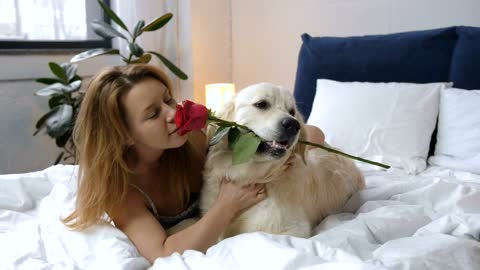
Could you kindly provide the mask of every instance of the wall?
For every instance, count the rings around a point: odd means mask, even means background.
[[[35,55],[0,55],[1,66],[0,71],[0,174],[18,173],[41,170],[53,164],[61,149],[55,146],[55,141],[42,132],[34,136],[35,124],[40,117],[49,110],[47,97],[34,96],[35,91],[45,86],[35,82],[34,78],[45,77],[52,77],[48,67],[48,62],[53,61],[59,63],[66,62],[74,55],[70,54],[37,54]],[[90,76],[96,72],[103,66],[118,63],[114,57],[102,56],[95,59],[84,61],[79,67],[78,74],[84,78],[84,85]]]
[[[267,81],[286,86],[293,90],[298,53],[301,45],[300,35],[306,32],[313,36],[342,36],[378,34],[443,27],[453,25],[465,25],[480,26],[480,1],[473,0],[344,0],[232,0],[232,48],[233,60],[232,71],[233,81],[238,89],[257,82]]]
[[[200,1],[191,1],[192,49],[193,47],[193,71],[194,93],[194,100],[203,103],[205,100],[205,84],[227,82],[232,82],[232,66],[231,27],[230,0],[202,0]]]

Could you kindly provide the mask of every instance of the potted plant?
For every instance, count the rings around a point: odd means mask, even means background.
[[[54,77],[50,78],[40,78],[35,81],[48,85],[34,93],[36,95],[49,98],[49,105],[50,111],[40,117],[35,126],[36,130],[33,135],[38,134],[41,130],[46,129],[47,134],[51,137],[62,150],[55,160],[54,164],[58,164],[60,161],[75,160],[75,151],[73,142],[71,137],[77,113],[79,109],[84,94],[81,90],[82,79],[77,73],[77,64],[75,63],[94,57],[107,54],[114,55],[118,55],[126,65],[138,63],[149,63],[153,56],[158,58],[167,68],[179,78],[183,80],[188,79],[188,76],[165,57],[159,53],[154,51],[146,51],[136,42],[139,36],[147,32],[153,32],[159,30],[170,21],[173,15],[168,13],[146,24],[144,20],[138,21],[132,29],[128,29],[125,24],[116,13],[101,1],[97,1],[105,13],[111,20],[111,22],[119,26],[120,30],[115,29],[112,25],[101,21],[95,20],[91,24],[95,33],[102,37],[107,39],[118,38],[124,39],[128,44],[129,51],[128,55],[122,55],[118,49],[108,48],[99,48],[86,51],[76,55],[71,59],[69,63],[59,63],[50,62],[48,65]]]

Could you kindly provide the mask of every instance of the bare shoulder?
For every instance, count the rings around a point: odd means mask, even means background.
[[[120,204],[120,209],[122,209],[113,219],[116,227],[120,228],[120,229],[126,225],[137,215],[148,212],[147,206],[145,204],[145,200],[143,195],[139,191],[130,186],[126,196]]]
[[[322,130],[316,126],[310,125],[306,125],[307,141],[308,141],[319,144],[324,144],[325,142],[325,136]]]

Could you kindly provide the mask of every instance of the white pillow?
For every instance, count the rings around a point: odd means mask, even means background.
[[[418,173],[425,170],[431,136],[435,127],[438,114],[440,90],[451,87],[452,83],[431,83],[425,84],[403,83],[336,82],[332,80],[320,79],[317,82],[317,89],[312,108],[307,124],[318,126],[324,131],[327,143],[347,153],[387,164],[391,166],[403,169],[409,173]],[[381,168],[362,162],[356,162],[363,169],[376,169]]]
[[[428,160],[430,164],[440,166],[450,167],[450,168],[469,171],[480,174],[480,90],[467,90],[453,88],[442,90],[440,96],[440,106],[438,127],[437,140],[435,151],[435,155]]]

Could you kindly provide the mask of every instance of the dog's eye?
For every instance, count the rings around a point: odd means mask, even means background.
[[[263,100],[255,103],[254,102],[254,106],[257,108],[262,109],[267,109],[269,105],[266,101]]]
[[[292,108],[289,112],[289,113],[291,116],[295,116],[295,110],[293,109]]]

